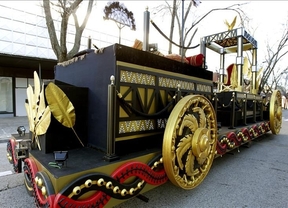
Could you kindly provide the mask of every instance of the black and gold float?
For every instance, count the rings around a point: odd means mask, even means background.
[[[280,132],[282,122],[281,93],[276,91],[264,97],[257,93],[257,74],[256,59],[257,41],[242,28],[238,28],[201,38],[201,54],[185,58],[185,62],[176,56],[166,57],[160,53],[138,50],[138,44],[135,48],[117,44],[97,50],[88,50],[68,61],[58,64],[55,68],[55,80],[49,83],[42,83],[35,71],[34,76],[34,85],[27,88],[27,100],[25,104],[28,116],[30,133],[23,135],[14,134],[7,144],[7,157],[16,173],[24,172],[24,181],[28,194],[34,197],[36,207],[111,207],[133,197],[143,198],[142,194],[169,181],[180,188],[189,190],[199,186],[208,174],[214,159],[270,131],[275,135]],[[220,54],[220,73],[217,80],[213,80],[213,73],[206,68],[206,49],[210,49]],[[250,84],[241,76],[249,70],[243,56],[243,51],[251,52],[252,62]],[[224,55],[236,53],[236,63],[230,64],[227,77],[224,68]]]

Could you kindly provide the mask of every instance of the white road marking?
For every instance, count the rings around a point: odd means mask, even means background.
[[[0,172],[0,177],[3,176],[5,176],[13,174],[13,172],[11,171],[2,171],[4,172]]]

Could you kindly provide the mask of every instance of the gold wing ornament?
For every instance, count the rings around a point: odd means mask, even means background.
[[[48,104],[52,113],[56,120],[57,120],[64,126],[68,128],[71,128],[79,141],[84,148],[84,145],[79,137],[73,127],[75,125],[76,117],[75,110],[73,105],[70,101],[68,97],[66,95],[58,86],[51,82],[46,86],[45,93]]]
[[[225,24],[228,28],[228,30],[232,30],[234,27],[236,23],[237,17],[238,16],[235,16],[232,22],[231,21],[231,25],[226,19],[224,22]]]
[[[32,133],[32,144],[36,143],[39,149],[40,151],[41,149],[40,143],[38,137],[41,135],[45,134],[50,124],[51,120],[51,113],[48,105],[47,107],[46,107],[44,95],[44,87],[43,83],[41,88],[40,80],[38,76],[37,72],[34,71],[34,91],[32,86],[30,84],[28,87],[26,93],[27,91],[27,97],[28,103],[25,103],[25,106],[29,123],[29,129]]]

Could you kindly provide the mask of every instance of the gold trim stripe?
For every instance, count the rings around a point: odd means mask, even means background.
[[[124,70],[120,70],[120,82],[129,83],[137,84],[148,85],[155,86],[155,76],[148,74],[141,73]]]
[[[197,91],[206,92],[212,92],[212,90],[211,86],[207,85],[199,84],[197,84]]]
[[[159,69],[143,66],[120,61],[116,61],[116,65],[119,66],[129,67],[132,68],[140,70],[147,72],[149,72],[158,73],[163,75],[164,74],[170,76],[172,76],[176,78],[187,79],[195,81],[202,82],[213,85],[212,77],[211,80],[208,80],[192,76],[186,75],[179,73],[178,73],[167,71],[164,69]]]
[[[150,119],[146,119],[148,120],[141,120],[127,121],[123,121],[119,122],[119,134],[129,133],[134,132],[144,131],[151,130],[155,130],[155,121]]]
[[[180,80],[174,79],[163,77],[159,77],[159,86],[162,87],[177,88],[178,83],[180,85],[180,89],[191,90],[195,90],[194,84],[193,82],[189,82]]]

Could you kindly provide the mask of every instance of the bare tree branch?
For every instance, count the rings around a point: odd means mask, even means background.
[[[287,22],[285,26],[284,25],[284,30],[281,38],[275,50],[267,43],[266,47],[267,53],[265,60],[265,62],[267,65],[263,73],[262,79],[261,80],[259,84],[259,88],[258,91],[259,93],[264,90],[264,86],[267,85],[268,81],[272,73],[272,82],[271,87],[275,89],[278,87],[278,83],[282,77],[283,73],[286,73],[287,69],[287,68],[283,70],[279,69],[277,71],[275,70],[281,59],[282,59],[287,55],[288,51],[287,47],[288,41],[288,35]]]
[[[79,27],[79,22],[77,17],[76,12],[83,0],[58,0],[57,3],[53,2],[49,0],[43,0],[43,6],[45,14],[46,23],[49,35],[52,48],[59,62],[62,62],[71,58],[79,51],[81,42],[81,38],[92,10],[94,0],[89,0],[86,14],[83,23]],[[68,29],[69,19],[71,15],[73,16],[75,25],[75,34],[74,43],[72,48],[68,54],[67,47],[67,33]],[[52,8],[60,14],[61,18],[61,24],[59,41],[56,34],[56,30],[54,25],[54,21],[52,17],[51,10]]]
[[[196,35],[197,29],[192,32],[193,29],[204,19],[210,14],[213,12],[218,11],[235,11],[239,16],[241,20],[241,25],[244,25],[244,20],[247,18],[245,14],[240,8],[242,6],[248,3],[244,3],[242,4],[234,4],[228,7],[222,8],[216,8],[211,10],[205,14],[195,21],[191,23],[191,26],[187,29],[186,30],[183,37],[184,43],[188,40],[189,40],[187,44],[185,44],[184,48],[189,48],[192,44],[193,39]],[[182,25],[182,20],[181,22],[182,17],[180,17],[181,12],[178,10],[181,8],[180,5],[182,1],[178,0],[173,0],[173,6],[171,7],[168,1],[165,1],[167,5],[163,6],[159,6],[154,9],[158,12],[157,13],[161,12],[164,13],[168,10],[171,16],[172,16],[170,28],[170,33],[169,38],[170,38],[168,50],[168,53],[171,53],[172,45],[172,41],[174,30],[174,20],[176,17],[176,22],[178,27],[179,43],[179,45],[181,45]],[[193,5],[193,1],[189,1],[188,6],[187,4],[186,9],[183,21],[185,23],[187,22],[188,16],[191,12],[191,9]],[[184,50],[184,56],[185,54],[187,50]],[[179,54],[181,50],[182,49],[179,49]]]

